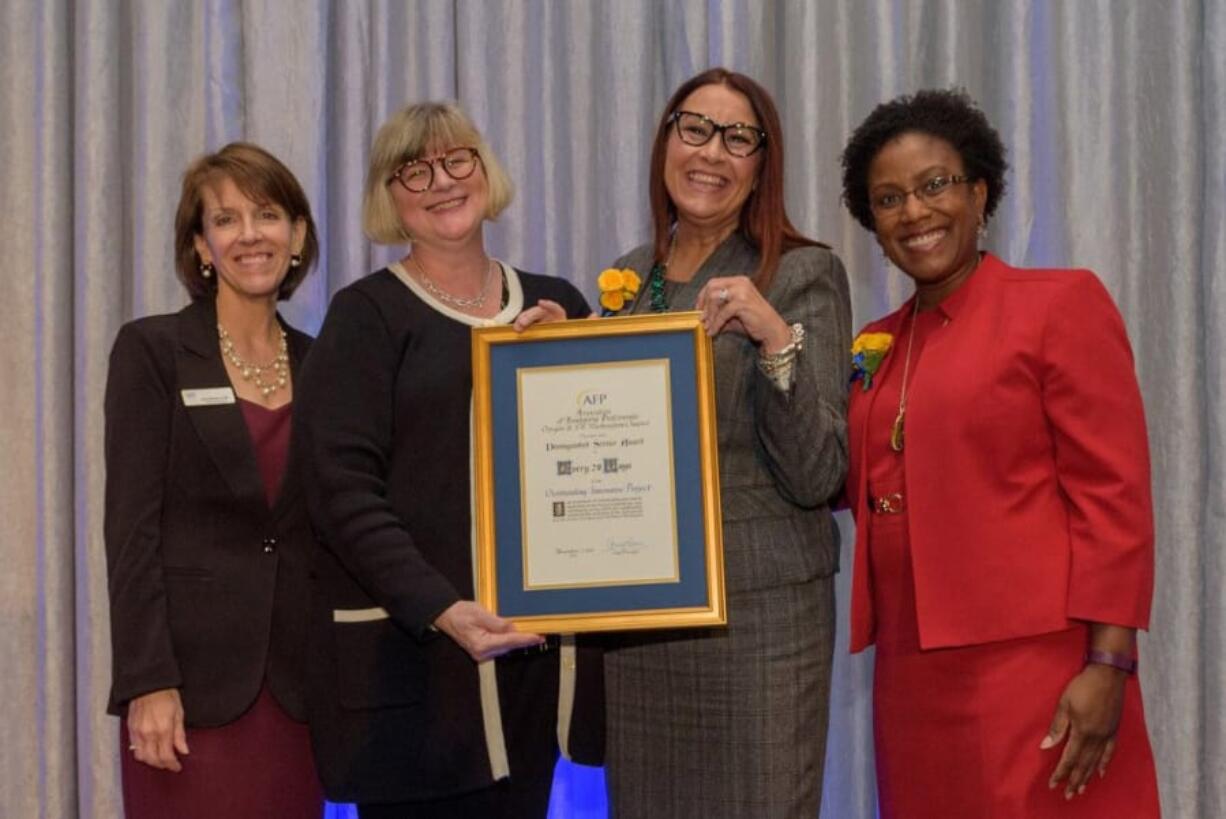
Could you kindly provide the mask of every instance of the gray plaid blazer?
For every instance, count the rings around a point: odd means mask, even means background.
[[[829,507],[843,485],[848,463],[846,403],[850,364],[851,318],[848,281],[841,261],[826,247],[806,246],[785,253],[766,297],[787,323],[802,322],[806,335],[789,391],[781,391],[757,368],[758,346],[744,336],[725,331],[713,340],[722,505],[727,590],[731,593],[790,584],[834,573],[838,562],[838,532]],[[712,277],[753,274],[759,259],[758,251],[737,231],[716,249],[688,283],[670,285],[669,300],[672,310],[692,310],[700,289]],[[652,247],[646,244],[621,257],[614,266],[634,269],[646,283],[652,264]],[[650,312],[650,296],[645,285],[628,312]]]

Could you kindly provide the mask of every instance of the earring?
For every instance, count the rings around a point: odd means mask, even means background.
[[[205,279],[211,278],[214,272],[214,268],[212,264],[208,262],[201,262],[199,269],[201,276]]]
[[[986,225],[986,221],[982,213],[979,213],[977,233],[978,238],[983,239],[987,237],[988,233]]]
[[[302,263],[302,259],[301,254],[296,253],[291,255],[289,264],[291,268],[295,268],[299,267]]]

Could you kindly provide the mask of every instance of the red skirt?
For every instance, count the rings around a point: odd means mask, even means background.
[[[129,739],[126,720],[121,720],[120,740],[122,784],[126,819],[216,819],[220,817],[242,817],[246,819],[321,819],[325,799],[315,770],[307,726],[289,717],[264,686],[252,707],[235,721],[217,728],[187,728],[186,737],[190,755],[180,757],[182,771],[177,773],[151,767],[135,760],[128,749]]]
[[[1088,628],[1082,624],[1061,632],[973,646],[928,650],[919,649],[914,586],[905,514],[871,515],[869,543],[876,621],[876,659],[874,683],[874,730],[881,819],[1044,819],[1054,817],[1147,819],[1160,816],[1155,770],[1144,722],[1140,686],[1135,676],[1128,679],[1115,754],[1103,779],[1094,774],[1083,795],[1066,801],[1062,784],[1054,791],[1047,784],[1065,746],[1039,750],[1065,686],[1083,668]]]

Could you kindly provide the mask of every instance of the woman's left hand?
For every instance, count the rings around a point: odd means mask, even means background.
[[[556,302],[542,298],[535,306],[526,309],[519,314],[513,324],[515,330],[520,333],[534,324],[566,320],[567,316],[564,308]]]
[[[770,354],[780,350],[791,342],[791,331],[789,326],[746,276],[715,277],[706,283],[697,297],[696,308],[702,312],[702,322],[709,336],[714,336],[725,330],[747,336],[760,345],[764,353]]]
[[[1125,673],[1109,666],[1090,663],[1068,683],[1059,702],[1051,725],[1040,746],[1043,751],[1055,747],[1067,736],[1068,740],[1060,760],[1049,780],[1049,787],[1055,789],[1062,780],[1066,780],[1064,795],[1066,799],[1081,794],[1095,771],[1102,777],[1114,751],[1124,698]]]

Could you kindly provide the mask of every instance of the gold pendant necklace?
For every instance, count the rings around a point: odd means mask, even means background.
[[[896,452],[902,452],[904,447],[904,430],[905,408],[900,407],[899,411],[893,423],[890,438],[890,446]]]
[[[909,334],[907,352],[904,365],[903,381],[901,386],[898,412],[892,426],[890,437],[890,446],[893,451],[901,453],[904,449],[905,437],[904,427],[905,423],[906,403],[909,369],[919,308],[919,302],[917,294]]]

